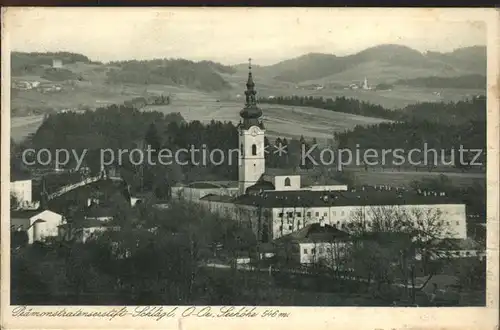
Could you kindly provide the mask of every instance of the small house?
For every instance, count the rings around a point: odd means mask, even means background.
[[[328,266],[333,266],[338,265],[347,253],[350,242],[350,237],[348,233],[338,229],[334,226],[332,226],[322,223],[314,223],[308,225],[301,229],[281,237],[274,241],[276,248],[278,260],[285,261],[285,263],[299,265],[307,265],[320,264]]]
[[[11,211],[11,231],[26,231],[28,235],[28,244],[31,244],[36,241],[42,241],[49,237],[57,237],[59,234],[58,227],[64,223],[64,218],[61,214],[48,210],[41,211],[39,210],[21,210],[19,211]]]

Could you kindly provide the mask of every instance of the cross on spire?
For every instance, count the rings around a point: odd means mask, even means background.
[[[251,62],[252,59],[250,58],[248,59],[249,65],[249,70],[251,70],[252,69]]]

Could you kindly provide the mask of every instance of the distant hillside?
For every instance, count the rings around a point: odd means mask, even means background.
[[[107,74],[107,79],[109,83],[117,84],[128,83],[149,85],[147,84],[176,85],[207,91],[217,91],[230,88],[230,85],[215,71],[221,71],[225,72],[233,70],[230,68],[210,61],[196,62],[180,59],[166,60],[136,61],[117,62],[112,63],[119,68],[110,69]]]
[[[439,88],[453,88],[476,89],[486,89],[486,76],[477,74],[472,75],[467,75],[455,77],[425,77],[410,79],[399,80],[394,83],[397,84],[416,87]]]
[[[381,45],[364,50],[355,54],[342,57],[330,54],[322,54],[314,53],[305,55],[269,66],[260,68],[260,71],[267,71],[278,80],[296,83],[304,82],[313,83],[316,79],[320,83],[325,83],[339,81],[347,82],[354,79],[361,80],[370,73],[369,80],[374,80],[378,83],[403,79],[410,79],[428,76],[441,76],[446,77],[477,74],[486,75],[486,48],[477,46],[459,49],[449,53],[443,53],[429,52],[425,54],[405,46],[397,45]]]
[[[13,52],[11,57],[12,69],[12,76],[18,77],[27,76],[33,78],[37,77],[51,81],[80,80],[86,80],[100,84],[104,82],[114,85],[126,84],[147,85],[153,84],[179,86],[206,91],[217,91],[229,89],[232,87],[220,74],[231,75],[237,71],[232,67],[211,61],[194,62],[182,59],[159,59],[143,61],[132,60],[112,62],[108,64],[93,62],[84,55],[66,52],[48,53],[29,53]],[[62,60],[63,68],[51,68],[54,59]]]
[[[234,74],[236,71],[236,69],[230,66],[224,65],[220,63],[205,60],[198,63],[200,64],[207,65],[209,66],[216,71],[221,73]]]
[[[61,60],[63,64],[67,64],[79,62],[86,63],[91,63],[91,60],[87,57],[83,55],[74,53],[66,52],[29,53],[19,52],[12,52],[11,57],[11,73],[16,76],[37,74],[42,70],[44,66],[51,66],[54,58],[55,59]]]
[[[487,58],[486,47],[482,46],[475,46],[471,47],[461,48],[449,53],[427,52],[426,55],[428,58],[432,58],[449,64],[449,65],[459,69],[481,74],[485,75],[486,71]]]

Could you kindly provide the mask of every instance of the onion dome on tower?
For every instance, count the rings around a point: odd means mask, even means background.
[[[255,82],[254,84],[251,68],[251,59],[249,59],[249,70],[248,79],[246,85],[247,88],[245,92],[246,100],[245,107],[240,111],[240,115],[243,120],[241,124],[241,128],[247,129],[253,126],[257,126],[263,128],[263,124],[260,119],[262,115],[261,109],[257,106],[256,99]]]

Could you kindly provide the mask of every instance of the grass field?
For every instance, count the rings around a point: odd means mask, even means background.
[[[16,117],[11,117],[11,138],[15,141],[19,141],[26,137],[31,133],[34,133],[42,123],[43,117],[42,115],[38,116]]]
[[[442,174],[448,177],[455,186],[468,187],[476,183],[484,186],[486,182],[486,177],[485,173],[449,172],[430,172],[422,170],[418,172],[412,171],[405,171],[399,172],[396,170],[390,169],[383,171],[367,171],[355,169],[348,169],[347,171],[353,174],[356,183],[370,185],[389,185],[395,187],[408,187],[413,180],[421,180],[425,178],[436,179]]]
[[[254,78],[260,97],[297,95],[302,96],[321,96],[325,98],[346,97],[377,104],[389,109],[399,109],[411,104],[422,102],[444,102],[459,101],[471,96],[479,94],[486,94],[486,90],[442,88],[437,89],[401,86],[396,86],[390,91],[358,90],[327,88],[328,84],[336,84],[346,86],[355,82],[361,82],[366,76],[369,84],[374,86],[379,83],[388,82],[407,77],[420,76],[425,76],[427,71],[416,74],[421,69],[415,69],[408,73],[409,68],[399,68],[393,67],[387,68],[369,65],[361,71],[358,67],[353,72],[347,70],[338,74],[326,77],[321,79],[302,82],[300,85],[320,84],[326,87],[320,90],[311,90],[296,88],[295,84],[276,80],[267,74],[259,75],[258,69]],[[246,81],[247,70],[240,70],[232,75],[222,75],[232,85],[235,90],[233,97],[238,94],[243,94],[238,89],[244,88],[242,82]],[[439,91],[440,95],[434,94]]]
[[[264,115],[264,121],[269,138],[280,137],[297,138],[303,135],[309,138],[317,138],[320,143],[332,138],[332,132],[341,132],[353,128],[357,125],[363,125],[379,123],[385,121],[381,119],[359,116],[313,108],[272,105],[261,105]],[[172,95],[172,104],[167,106],[148,106],[143,111],[159,111],[165,113],[179,112],[187,121],[198,120],[209,123],[211,120],[230,121],[236,124],[240,121],[239,112],[243,105],[241,101],[223,101],[217,102],[216,98],[205,95],[192,95],[184,91],[178,91]],[[36,131],[42,121],[43,116],[30,116],[26,117],[11,117],[11,135],[15,140],[19,140]],[[99,106],[106,106],[102,102]]]
[[[359,116],[313,108],[262,104],[261,106],[263,113],[263,120],[269,137],[299,137],[303,135],[310,138],[314,137],[318,139],[318,142],[332,139],[332,132],[339,132],[353,128],[357,125],[363,125],[379,123],[385,121],[381,119]],[[199,120],[203,122],[208,122],[213,119],[223,121],[230,121],[234,123],[238,123],[240,119],[239,112],[242,108],[242,102],[232,101],[224,101],[216,102],[216,100],[174,100],[173,104],[166,106],[151,106],[146,108],[145,111],[160,111],[165,113],[178,112],[187,120]]]
[[[166,106],[154,106],[144,109],[147,111],[156,110],[164,112],[179,112],[186,120],[199,120],[205,122],[212,120],[231,121],[236,123],[240,120],[239,113],[244,103],[244,90],[248,72],[244,70],[238,70],[233,74],[221,74],[232,86],[230,90],[208,93],[179,86],[157,85],[114,85],[106,83],[106,71],[109,67],[90,64],[77,63],[64,66],[84,79],[77,82],[58,82],[64,87],[60,93],[41,93],[37,91],[16,91],[12,96],[11,109],[37,108],[60,109],[71,108],[80,109],[86,107],[95,108],[122,103],[135,97],[156,94],[170,95],[173,104]],[[261,104],[268,137],[316,137],[320,143],[332,137],[332,133],[351,129],[357,125],[375,124],[383,121],[376,118],[358,116],[311,108]],[[461,90],[441,90],[439,97],[430,89],[398,87],[391,91],[353,90],[334,89],[312,90],[297,89],[295,84],[275,80],[269,73],[261,72],[256,68],[254,75],[258,96],[299,95],[331,97],[344,96],[374,103],[393,109],[419,102],[455,101],[480,92]],[[21,139],[31,133],[35,132],[41,122],[41,117],[12,118],[12,137],[17,140]],[[44,80],[37,77],[14,77],[15,79]],[[349,77],[337,78],[343,80]]]

